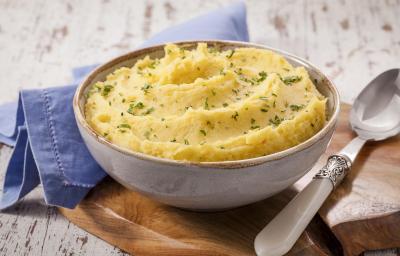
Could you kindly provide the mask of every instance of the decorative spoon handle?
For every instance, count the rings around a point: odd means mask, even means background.
[[[269,256],[282,255],[286,253],[290,250],[318,210],[334,188],[342,181],[351,167],[351,161],[347,156],[338,154],[329,157],[326,165],[316,174],[311,182],[294,198],[288,204],[256,237],[254,244],[257,255],[262,256]]]

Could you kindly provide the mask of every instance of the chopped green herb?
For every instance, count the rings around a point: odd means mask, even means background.
[[[149,139],[150,135],[150,131],[146,131],[144,135],[146,139]]]
[[[122,116],[125,114],[122,112],[119,114]]]
[[[235,52],[235,50],[233,49],[231,49],[230,54],[225,57],[230,58],[231,58]]]
[[[284,68],[282,69],[288,72],[291,71],[287,68]]]
[[[220,149],[225,149],[225,147],[221,146],[220,145]]]
[[[259,99],[261,100],[268,101],[268,98],[264,96],[260,96]]]
[[[240,69],[233,71],[238,75],[242,75],[242,68],[238,68]]]
[[[238,94],[239,90],[235,89],[232,89],[232,93],[233,91],[237,96]]]
[[[247,78],[243,76],[240,76],[239,79],[243,81],[252,84],[250,85],[254,85],[256,83],[254,81]]]
[[[291,84],[296,83],[300,81],[301,81],[302,77],[298,76],[287,76],[289,77],[281,78],[282,82],[286,84],[287,85],[293,85]]]
[[[135,115],[134,110],[134,108],[141,109],[145,108],[144,107],[144,104],[141,102],[136,103],[138,104],[132,103],[131,103],[128,110],[126,111],[130,114]]]
[[[144,108],[144,104],[142,102],[138,102],[134,107],[139,109],[143,109]]]
[[[125,103],[126,99],[124,97],[122,100],[122,103]]]
[[[143,87],[140,89],[143,90],[145,94],[147,94],[150,88],[151,90],[152,86],[150,84],[146,83],[145,83]]]
[[[253,124],[257,121],[255,119],[251,118],[251,124]]]
[[[205,131],[206,130],[200,130],[199,132],[205,136],[207,135]]]
[[[268,112],[268,109],[265,108],[261,108],[260,111],[263,112]]]
[[[185,145],[189,145],[189,141],[186,139],[184,139],[184,141]]]
[[[108,133],[106,131],[103,135],[104,137],[108,136]]]
[[[276,127],[277,126],[284,120],[280,118],[276,115],[275,115],[274,119],[269,119],[269,123]]]
[[[161,118],[161,121],[165,121],[165,118]]]
[[[259,83],[263,81],[267,78],[267,73],[264,71],[262,71],[258,73],[259,77],[259,78],[255,81]]]
[[[304,108],[304,105],[290,105],[290,109],[293,111],[298,111]]]
[[[148,109],[142,114],[147,115],[151,113],[155,110],[154,107],[152,107]]]
[[[208,110],[209,109],[208,98],[208,96],[205,100],[204,107],[204,109]]]
[[[105,85],[103,88],[102,92],[101,93],[102,96],[108,96],[108,95],[113,88],[113,86],[111,85]]]
[[[151,63],[148,67],[151,69],[155,69],[155,67],[158,63],[155,61]]]
[[[311,127],[314,127],[314,125],[315,124],[311,123]]]
[[[231,116],[236,122],[237,120],[237,118],[239,115],[237,111],[235,111],[235,114]]]
[[[223,103],[222,105],[223,107],[227,107],[228,105],[228,103]]]
[[[275,97],[276,97],[278,96],[274,93],[270,94]]]
[[[169,142],[176,142],[176,138],[174,138],[174,139]]]
[[[129,129],[132,127],[128,124],[121,124],[116,127],[118,128],[125,128]]]
[[[216,94],[215,90],[212,89],[211,91],[213,96],[217,95]]]
[[[256,126],[251,126],[250,129],[253,129],[251,130],[256,129],[260,128],[260,126],[258,125],[254,125]]]

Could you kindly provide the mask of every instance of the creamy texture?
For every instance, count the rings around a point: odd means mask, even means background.
[[[319,93],[303,67],[293,67],[281,56],[271,51],[253,48],[239,48],[234,50],[220,51],[200,43],[195,50],[185,50],[173,44],[165,45],[165,56],[160,59],[143,58],[132,67],[119,68],[107,76],[106,81],[94,84],[88,93],[85,111],[87,121],[98,133],[113,143],[130,150],[164,158],[193,161],[220,161],[244,159],[266,155],[292,147],[310,138],[324,126],[326,99]]]

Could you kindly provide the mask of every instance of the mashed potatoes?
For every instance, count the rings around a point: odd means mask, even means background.
[[[292,147],[310,138],[324,126],[326,99],[317,91],[306,70],[302,67],[293,68],[282,56],[270,51],[252,48],[241,48],[233,50],[221,51],[203,44],[198,44],[197,49],[185,50],[172,43],[165,47],[165,56],[160,59],[143,58],[132,67],[119,68],[107,76],[106,81],[94,84],[88,93],[85,108],[86,119],[97,132],[113,143],[130,150],[164,158],[193,161],[220,161],[244,159],[267,155]]]

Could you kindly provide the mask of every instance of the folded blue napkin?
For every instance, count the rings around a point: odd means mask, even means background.
[[[77,85],[87,73],[97,66],[95,65],[73,69],[74,84],[68,86],[31,90],[21,90],[18,102],[4,104],[0,106],[0,143],[15,147],[7,168],[0,204],[0,210],[11,206],[41,183],[43,187],[46,204],[69,208],[74,208],[96,184],[104,178],[106,174],[91,156],[82,140],[76,125],[72,107],[72,99]],[[163,31],[153,37],[143,44],[142,47],[162,43],[182,40],[217,39],[245,41],[249,41],[246,20],[246,12],[245,5],[240,2],[213,11],[209,13]]]

